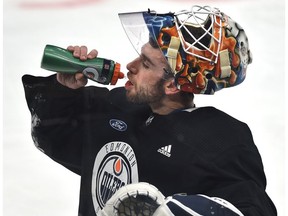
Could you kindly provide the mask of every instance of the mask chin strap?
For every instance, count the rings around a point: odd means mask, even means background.
[[[220,77],[223,78],[225,78],[230,77],[231,73],[231,67],[230,62],[228,49],[226,49],[219,52],[220,61],[221,73]]]
[[[167,60],[174,74],[176,68],[177,60],[177,56],[179,48],[181,43],[179,38],[174,36],[172,36],[170,42],[169,46],[167,50],[167,55],[166,53]]]

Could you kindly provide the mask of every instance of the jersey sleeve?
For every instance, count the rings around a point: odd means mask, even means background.
[[[105,99],[109,91],[107,88],[93,87],[85,87],[74,90],[66,87],[57,82],[55,75],[47,77],[36,77],[29,75],[24,75],[22,78],[27,103],[31,116],[31,133],[33,141],[36,147],[54,160],[77,174],[81,173],[81,157],[83,134],[79,124],[79,120],[84,118],[91,112],[103,112],[108,107],[109,103]]]
[[[277,211],[272,201],[266,193],[266,179],[261,157],[257,148],[253,140],[252,134],[248,126],[244,122],[239,129],[238,134],[235,138],[236,145],[224,151],[214,162],[218,166],[222,168],[222,174],[228,178],[222,181],[222,186],[211,190],[212,194],[215,196],[221,196],[229,200],[246,216],[252,215],[254,216],[277,215]],[[225,159],[220,157],[225,155]]]

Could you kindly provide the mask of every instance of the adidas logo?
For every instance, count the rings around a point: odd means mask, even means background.
[[[167,145],[169,146],[161,147],[160,150],[159,148],[157,152],[158,152],[168,157],[172,156],[171,155],[171,149],[172,145]]]

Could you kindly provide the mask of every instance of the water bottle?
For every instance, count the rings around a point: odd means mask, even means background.
[[[51,71],[55,72],[64,73],[68,73],[73,74],[78,72],[82,72],[86,77],[92,80],[105,85],[109,84],[114,85],[117,83],[118,79],[123,79],[124,75],[120,70],[120,64],[112,60],[101,58],[87,59],[86,61],[82,61],[78,58],[75,58],[71,52],[65,49],[52,45],[46,45],[42,59],[41,64],[41,68]]]

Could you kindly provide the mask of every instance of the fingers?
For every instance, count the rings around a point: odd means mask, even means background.
[[[97,57],[98,53],[99,52],[95,49],[91,50],[88,54],[88,50],[86,46],[68,46],[67,49],[68,50],[73,53],[73,56],[80,59],[80,60],[84,61],[88,59],[92,59]]]
[[[98,51],[96,49],[92,49],[94,50],[91,50],[87,57],[88,59],[92,59],[97,57],[98,55]]]
[[[85,61],[87,58],[87,47],[85,46],[75,46],[71,49],[70,47],[71,51],[73,51],[73,56],[80,59],[80,60]]]

